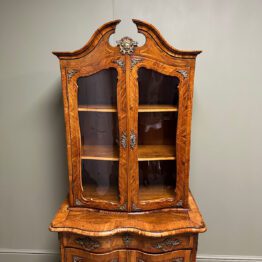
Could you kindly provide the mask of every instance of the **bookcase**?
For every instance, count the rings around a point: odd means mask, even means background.
[[[195,60],[200,51],[181,51],[170,46],[155,27],[145,22],[133,19],[139,31],[147,38],[145,44],[141,45],[129,37],[123,37],[113,47],[109,42],[109,38],[114,32],[119,20],[107,23],[98,29],[84,47],[74,52],[54,52],[60,62],[66,131],[69,184],[69,195],[57,213],[50,226],[50,230],[59,233],[61,252],[61,261],[72,262],[83,261],[134,261],[143,262],[150,261],[183,262],[196,261],[197,244],[198,234],[206,231],[205,224],[189,189],[190,136],[191,130],[192,103]]]

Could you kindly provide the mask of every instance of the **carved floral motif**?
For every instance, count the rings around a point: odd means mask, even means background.
[[[121,40],[117,41],[117,46],[119,46],[120,50],[120,51],[122,54],[126,54],[131,55],[134,51],[135,47],[138,45],[138,42],[134,41],[129,37],[123,37]]]
[[[100,247],[100,243],[96,240],[86,236],[84,237],[80,237],[76,239],[75,240],[76,243],[80,245],[87,250],[92,250],[96,249]]]
[[[153,245],[153,247],[157,249],[161,249],[163,251],[167,251],[171,249],[171,248],[181,244],[181,241],[178,239],[171,238],[168,238],[164,239],[164,240]]]

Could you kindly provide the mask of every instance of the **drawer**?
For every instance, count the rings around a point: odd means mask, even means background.
[[[193,235],[179,235],[164,237],[157,238],[140,236],[135,234],[117,234],[113,236],[103,237],[92,237],[73,234],[65,233],[63,236],[63,245],[66,247],[71,247],[93,252],[94,253],[100,253],[109,252],[113,250],[124,249],[134,249],[150,253],[162,253],[182,249],[193,249]]]
[[[103,254],[95,254],[86,252],[81,250],[70,248],[66,248],[65,251],[65,262],[126,262],[127,260],[127,253],[124,251],[115,251]]]
[[[169,252],[162,254],[151,254],[145,253],[138,251],[131,251],[131,261],[138,262],[191,262],[190,258],[191,254],[191,251],[189,250],[181,250],[177,251]]]

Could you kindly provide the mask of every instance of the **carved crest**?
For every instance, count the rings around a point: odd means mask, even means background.
[[[138,44],[138,42],[132,40],[131,38],[127,37],[123,37],[121,40],[117,41],[117,45],[118,47],[119,45],[120,51],[122,54],[126,54],[130,55],[133,54],[135,48]]]

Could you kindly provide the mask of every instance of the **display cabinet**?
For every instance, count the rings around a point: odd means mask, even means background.
[[[115,31],[115,27],[121,21],[117,20],[108,23],[99,28],[84,47],[74,52],[53,52],[60,59],[66,130],[69,184],[69,197],[63,204],[50,226],[51,231],[59,232],[61,248],[61,260],[69,262],[86,261],[140,261],[161,261],[184,262],[195,261],[198,233],[204,232],[206,228],[204,223],[189,189],[189,168],[192,101],[195,60],[200,51],[180,51],[170,46],[153,26],[138,20],[133,20],[139,30],[145,37],[146,41],[144,45],[140,45],[129,37],[124,37],[113,47],[109,42],[109,38]]]

